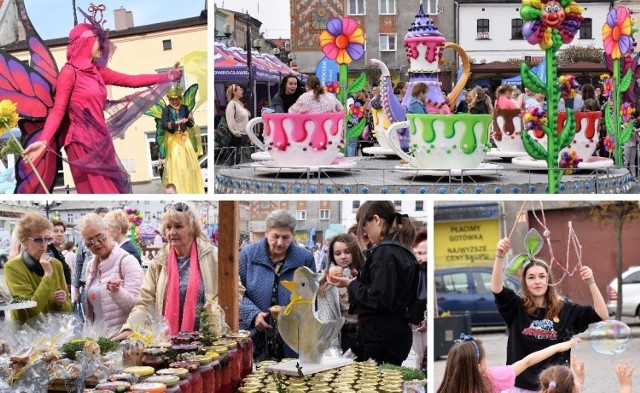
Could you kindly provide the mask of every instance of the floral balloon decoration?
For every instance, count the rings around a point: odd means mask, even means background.
[[[524,0],[522,3],[521,15],[526,22],[523,26],[523,36],[531,45],[539,45],[542,50],[546,50],[552,47],[553,43],[552,36],[552,31],[555,30],[559,33],[564,44],[569,44],[579,30],[582,20],[582,8],[575,2],[571,0]]]
[[[559,183],[564,172],[559,166],[560,156],[560,150],[566,146],[573,140],[576,130],[575,115],[571,109],[567,109],[565,124],[561,132],[557,133],[558,117],[557,107],[561,96],[568,98],[576,93],[573,82],[567,77],[559,81],[557,76],[558,66],[556,54],[562,45],[572,42],[581,25],[583,19],[582,15],[583,9],[574,0],[523,0],[520,13],[525,23],[523,27],[523,36],[530,44],[539,46],[545,53],[545,64],[546,84],[523,63],[521,67],[521,74],[524,85],[535,93],[544,93],[547,98],[547,113],[546,124],[537,125],[533,121],[531,125],[540,127],[547,139],[547,147],[543,147],[540,142],[532,137],[527,133],[522,133],[523,143],[528,154],[535,159],[546,161],[548,173],[548,188],[550,193],[560,193]],[[566,156],[565,163],[571,161]]]
[[[338,99],[346,109],[347,113],[347,119],[353,115],[346,106],[348,95],[361,90],[366,86],[366,75],[364,72],[353,82],[351,86],[348,86],[348,66],[353,61],[360,60],[364,55],[364,49],[365,37],[363,30],[358,25],[355,19],[347,18],[333,18],[327,22],[326,30],[321,33],[319,39],[322,50],[326,57],[330,60],[335,60],[339,67],[339,84],[332,83],[331,86],[327,86],[326,90],[337,94]],[[349,142],[358,138],[364,130],[366,125],[366,119],[361,119],[355,124],[346,121],[347,127],[344,138],[345,142],[344,145],[349,147]]]
[[[613,150],[616,166],[621,167],[623,163],[623,146],[631,138],[633,130],[633,123],[629,122],[624,126],[622,117],[624,109],[622,94],[630,88],[634,82],[634,73],[630,68],[621,79],[621,62],[628,63],[636,45],[633,34],[638,31],[635,20],[631,16],[633,12],[623,5],[610,10],[602,29],[603,42],[605,50],[605,57],[610,59],[613,63],[612,91],[611,95],[613,99],[612,105],[605,105],[605,124],[611,140],[616,141]]]
[[[140,210],[133,208],[125,207],[124,210],[127,215],[128,215],[130,224],[129,229],[129,233],[128,238],[133,242],[140,253],[142,254],[141,250],[141,246],[142,242],[140,234],[140,227],[142,223],[144,218]]]
[[[634,44],[632,36],[632,28],[635,22],[631,17],[631,13],[629,9],[625,7],[617,7],[609,12],[606,22],[603,26],[602,31],[603,40],[605,51],[614,59],[620,59],[630,52]]]
[[[365,38],[363,30],[357,26],[356,21],[350,18],[334,18],[327,23],[326,30],[321,33],[320,38],[320,44],[324,53],[328,59],[335,60],[339,64],[349,64],[354,60],[359,60],[364,54],[364,46]]]

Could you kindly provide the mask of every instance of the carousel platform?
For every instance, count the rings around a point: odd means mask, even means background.
[[[478,168],[451,170],[412,169],[402,164],[397,157],[374,157],[345,158],[325,167],[283,167],[260,161],[231,166],[217,165],[214,169],[215,192],[222,194],[494,194],[548,194],[547,168],[528,168],[510,163],[510,158],[488,157]],[[566,174],[561,178],[560,194],[617,194],[637,192],[637,182],[625,168],[595,166],[577,170],[571,174]]]

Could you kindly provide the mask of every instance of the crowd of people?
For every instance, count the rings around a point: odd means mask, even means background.
[[[348,156],[356,155],[358,151],[367,146],[373,145],[372,133],[373,129],[373,121],[371,108],[381,109],[380,98],[380,88],[374,85],[371,89],[365,89],[349,96],[346,108],[340,103],[334,94],[328,92],[316,76],[310,76],[303,85],[298,76],[291,74],[284,76],[279,85],[278,93],[272,97],[269,105],[266,99],[261,101],[258,106],[261,113],[318,113],[347,112],[351,106],[363,107],[362,112],[356,116],[352,117],[350,121],[355,122],[361,118],[365,118],[367,123],[367,131],[358,140],[354,140],[348,148]],[[249,147],[249,143],[246,130],[247,124],[252,117],[261,115],[250,113],[247,109],[244,102],[244,88],[237,84],[231,84],[226,87],[226,105],[216,104],[217,109],[214,121],[216,155],[216,162],[234,165],[242,162],[243,148]],[[260,130],[256,135],[262,139]]]
[[[545,93],[536,93],[525,87],[521,90],[509,84],[503,84],[495,90],[495,100],[491,102],[489,89],[478,86],[464,92],[464,98],[460,101],[453,112],[458,113],[492,114],[495,109],[520,109],[523,113],[535,108],[546,111],[547,107]],[[576,112],[601,112],[604,119],[606,109],[613,106],[613,98],[605,96],[602,92],[602,87],[589,84],[578,85],[574,81],[571,94],[566,94],[560,98],[557,108],[558,112],[566,112],[567,107]],[[624,161],[622,165],[627,168],[635,179],[638,175],[638,148],[640,140],[640,113],[634,109],[623,121],[622,127],[626,126],[629,122],[633,123],[633,131],[630,139],[624,146]],[[597,145],[594,156],[615,158],[605,139],[607,135],[606,121],[599,121]]]
[[[358,208],[355,225],[348,231],[326,240],[326,260],[318,265],[313,252],[295,242],[296,217],[287,210],[276,210],[267,217],[265,238],[242,246],[239,253],[240,328],[252,332],[255,360],[297,357],[296,351],[285,344],[278,331],[277,315],[291,301],[291,294],[281,283],[291,280],[296,269],[304,266],[316,274],[319,286],[314,313],[320,321],[329,322],[345,318],[340,334],[330,348],[332,354],[350,352],[359,360],[373,359],[379,362],[400,365],[406,360],[413,345],[416,355],[416,367],[426,368],[426,261],[427,235],[425,230],[416,231],[413,220],[407,214],[401,214],[391,201],[367,201]],[[210,296],[218,293],[218,250],[204,234],[195,206],[186,202],[177,202],[166,206],[161,218],[162,230],[157,233],[159,251],[144,269],[141,262],[144,257],[126,236],[128,221],[125,211],[101,208],[83,216],[78,226],[82,239],[76,250],[64,242],[65,224],[57,220],[50,221],[38,213],[25,214],[19,221],[12,238],[12,252],[5,266],[6,283],[11,294],[37,303],[37,307],[11,311],[10,317],[21,324],[42,313],[74,313],[88,323],[103,322],[117,340],[125,339],[132,334],[134,324],[145,320],[154,309],[167,319],[172,333],[198,330],[200,322],[196,312]]]
[[[251,331],[255,349],[254,355],[257,360],[272,359],[278,360],[296,355],[278,335],[277,317],[290,300],[291,293],[278,284],[292,279],[296,268],[305,267],[314,272],[319,272],[319,288],[316,300],[316,312],[319,320],[326,323],[345,317],[345,323],[329,350],[341,353],[351,351],[358,360],[374,359],[379,362],[401,365],[407,358],[413,345],[417,355],[416,366],[426,369],[426,344],[425,321],[426,301],[415,300],[418,287],[426,285],[426,274],[420,274],[421,266],[426,266],[426,231],[417,231],[411,218],[396,211],[393,202],[367,201],[358,210],[355,224],[350,233],[339,234],[327,241],[326,264],[314,257],[314,252],[296,244],[294,238],[296,219],[290,212],[282,210],[273,212],[266,220],[266,238],[242,247],[240,253],[240,281],[246,289],[240,308],[240,328]],[[415,307],[422,308],[417,313],[420,320],[411,320],[409,313]]]
[[[507,365],[489,367],[486,363],[486,351],[481,341],[463,333],[449,352],[444,376],[437,390],[438,393],[483,392],[537,393],[577,393],[583,391],[584,373],[584,364],[571,354],[571,349],[581,340],[575,336],[587,330],[589,324],[606,320],[609,315],[604,299],[597,286],[592,270],[584,264],[577,272],[588,288],[592,298],[592,305],[579,305],[561,297],[557,291],[549,262],[532,255],[522,264],[520,278],[522,291],[520,295],[505,286],[503,276],[505,258],[511,247],[510,238],[499,239],[491,280],[491,289],[500,314],[506,323],[508,336],[506,345]],[[633,368],[624,362],[619,362],[615,368],[620,384],[620,393],[630,393]]]
[[[129,320],[144,315],[153,304],[164,315],[175,333],[181,330],[197,330],[196,306],[204,304],[206,294],[217,294],[217,249],[204,234],[195,206],[185,202],[177,202],[166,206],[162,219],[162,231],[156,235],[158,252],[150,262],[148,254],[141,256],[140,251],[126,236],[129,226],[128,215],[120,209],[99,208],[83,217],[78,226],[82,239],[75,252],[74,242],[64,242],[65,224],[58,220],[49,221],[38,213],[25,214],[19,221],[13,234],[9,259],[5,266],[5,277],[10,293],[23,299],[36,301],[37,307],[12,311],[9,316],[21,324],[43,312],[74,312],[83,320],[90,322],[103,321],[116,338],[123,339],[130,335]],[[145,274],[142,261],[148,262],[148,268]]]

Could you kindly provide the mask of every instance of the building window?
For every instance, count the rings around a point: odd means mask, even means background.
[[[360,201],[353,201],[352,204],[352,208],[353,210],[357,210],[360,206]]]
[[[149,221],[151,221],[151,212],[149,211],[145,211],[144,214],[144,220],[148,222]]]
[[[172,48],[172,42],[169,38],[169,40],[164,40],[162,41],[163,49],[164,51],[171,50]]]
[[[394,205],[396,209],[397,210],[401,210],[402,206],[402,201],[398,200],[396,200],[394,201]]]
[[[580,29],[580,39],[591,39],[593,38],[592,33],[592,19],[590,18],[584,18],[582,22]]]
[[[348,14],[353,15],[361,15],[365,14],[365,0],[349,0],[348,3]]]
[[[297,210],[296,213],[296,219],[299,220],[306,220],[306,211],[304,210]]]
[[[396,34],[380,34],[379,39],[380,52],[381,51],[396,51]]]
[[[72,213],[68,213],[67,218],[67,222],[70,224],[74,222],[74,215]]]
[[[320,213],[320,219],[322,220],[326,220],[330,219],[330,210],[328,209],[321,209],[319,213]]]
[[[415,204],[415,210],[418,211],[424,211],[424,201],[420,200],[417,200]]]
[[[389,14],[393,15],[396,14],[395,5],[395,0],[379,0],[379,14],[383,15],[385,14]]]
[[[477,39],[488,39],[490,38],[489,33],[489,19],[478,19],[477,22]]]
[[[518,18],[516,19],[512,19],[511,24],[511,39],[514,40],[522,40],[524,39],[522,31],[523,24],[523,20]]]
[[[426,10],[427,14],[434,15],[438,13],[438,0],[427,0],[427,8]]]

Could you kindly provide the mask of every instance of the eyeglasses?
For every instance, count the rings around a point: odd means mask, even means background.
[[[53,242],[53,238],[51,237],[39,237],[35,238],[29,237],[36,245],[40,245],[39,246],[44,244],[49,245]]]
[[[99,234],[94,238],[90,238],[84,239],[84,242],[87,247],[91,247],[98,243],[102,244],[106,239],[106,237],[103,233]]]
[[[170,204],[165,206],[164,212],[166,212],[170,209],[173,209],[179,212],[185,212],[189,211],[189,208],[187,204],[183,202],[178,202],[172,205]]]

